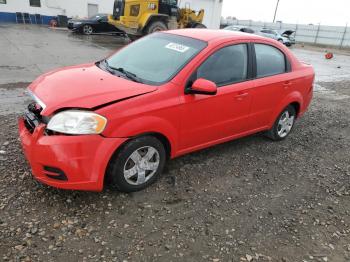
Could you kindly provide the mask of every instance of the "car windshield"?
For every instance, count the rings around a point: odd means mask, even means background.
[[[154,33],[154,34],[144,37],[120,50],[106,60],[110,68],[117,69],[121,69],[134,75],[144,83],[158,85],[169,81],[196,55],[207,46],[207,43],[203,41],[187,37],[165,33]]]

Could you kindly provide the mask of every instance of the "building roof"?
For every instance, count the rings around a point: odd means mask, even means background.
[[[234,31],[224,30],[199,29],[198,29],[177,29],[179,30],[174,30],[166,31],[166,33],[169,33],[184,36],[193,38],[204,41],[209,42],[213,40],[217,40],[225,38],[238,39],[262,39],[263,37],[257,35],[246,33]]]

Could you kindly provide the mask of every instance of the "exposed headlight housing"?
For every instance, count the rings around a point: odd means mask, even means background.
[[[92,134],[100,134],[104,129],[107,123],[107,119],[100,115],[90,111],[76,110],[69,110],[63,111],[58,113],[51,118],[47,126],[47,129],[57,132],[67,134],[81,135]]]
[[[32,97],[33,100],[40,105],[42,109],[45,109],[46,107],[46,105],[33,93],[29,90],[26,91],[29,96]]]

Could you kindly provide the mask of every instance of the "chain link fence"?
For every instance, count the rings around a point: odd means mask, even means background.
[[[231,25],[244,26],[249,27],[256,31],[260,30],[264,28],[274,29],[282,33],[287,30],[291,30],[295,31],[295,40],[300,43],[307,43],[340,47],[338,48],[350,47],[350,30],[347,25],[343,26],[330,26],[318,24],[319,25],[291,24],[283,23],[279,22],[275,23],[265,22],[258,22],[250,20],[226,20],[224,24]]]

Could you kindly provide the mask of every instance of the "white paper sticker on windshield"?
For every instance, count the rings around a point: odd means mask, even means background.
[[[181,44],[174,43],[170,43],[165,46],[165,47],[172,50],[183,53],[189,50],[189,47]]]

